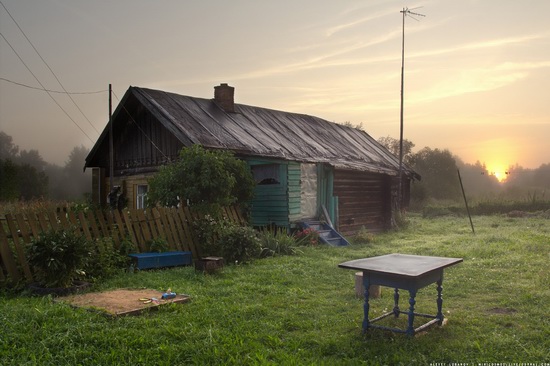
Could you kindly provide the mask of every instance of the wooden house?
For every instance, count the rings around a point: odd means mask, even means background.
[[[113,114],[113,185],[119,187],[130,208],[143,208],[148,188],[147,180],[160,166],[176,159],[182,147],[199,144],[206,148],[230,150],[248,163],[257,183],[255,197],[251,203],[251,221],[254,226],[276,225],[290,227],[298,221],[318,217],[324,207],[342,234],[353,234],[363,227],[375,232],[389,229],[397,197],[399,160],[364,131],[308,115],[274,110],[234,103],[234,88],[225,84],[214,87],[214,99],[190,97],[162,91],[135,87],[129,88]],[[96,203],[106,204],[111,171],[109,153],[110,129],[107,125],[87,158],[84,168],[93,168],[93,197]],[[404,166],[402,180],[404,203],[408,203],[411,180],[420,178],[412,169]]]

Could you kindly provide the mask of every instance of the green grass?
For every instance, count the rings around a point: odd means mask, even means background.
[[[550,221],[545,218],[509,218],[502,216],[477,216],[473,218],[477,234],[472,236],[467,218],[445,217],[427,220],[412,214],[408,229],[376,236],[369,244],[355,243],[347,248],[303,248],[300,255],[262,259],[246,265],[228,266],[220,273],[212,275],[196,274],[191,267],[120,275],[97,286],[95,290],[144,287],[163,290],[170,286],[174,292],[190,294],[193,301],[182,305],[170,305],[145,315],[112,319],[99,314],[53,302],[51,298],[5,295],[0,298],[0,365],[180,365],[260,364],[291,365],[429,364],[433,362],[501,362],[550,362],[550,323],[548,312],[550,301]],[[465,258],[464,262],[445,271],[443,308],[449,323],[442,327],[434,327],[414,338],[374,329],[363,335],[361,330],[362,302],[354,294],[354,271],[340,269],[336,266],[343,261],[393,252]],[[421,290],[417,297],[417,311],[435,313],[436,288],[432,285]],[[371,314],[375,315],[393,307],[392,289],[383,288],[382,297],[371,301]],[[404,327],[405,318],[389,321]]]

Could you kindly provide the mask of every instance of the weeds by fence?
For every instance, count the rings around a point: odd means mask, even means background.
[[[161,238],[168,243],[169,250],[177,250],[192,251],[194,259],[200,255],[200,248],[192,223],[198,216],[187,207],[178,208],[156,208],[144,210],[103,211],[99,210],[75,211],[65,208],[43,211],[12,214],[6,214],[4,218],[0,218],[0,283],[22,281],[33,282],[33,272],[26,260],[26,246],[43,233],[53,230],[73,230],[79,235],[83,235],[89,240],[104,238],[111,238],[117,249],[125,239],[134,242],[140,253],[148,250],[147,245],[150,241]],[[245,225],[245,220],[237,208],[231,207],[223,210],[224,216],[230,220]]]

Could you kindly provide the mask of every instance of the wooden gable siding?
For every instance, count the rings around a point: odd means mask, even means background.
[[[372,232],[379,232],[388,229],[391,223],[391,178],[386,175],[373,173],[334,169],[334,196],[338,196],[339,231],[346,235],[354,235],[363,227]]]
[[[120,171],[131,168],[154,167],[164,164],[168,161],[176,159],[183,145],[173,134],[169,131],[149,112],[142,106],[137,106],[132,120],[126,113],[119,116],[120,119],[125,118],[124,122],[120,120],[115,124],[114,138],[115,136],[115,170]]]

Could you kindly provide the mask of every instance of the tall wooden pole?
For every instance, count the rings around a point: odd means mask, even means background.
[[[400,11],[403,15],[402,22],[402,52],[401,75],[401,89],[400,112],[400,132],[399,155],[399,186],[398,209],[402,211],[403,191],[403,181],[402,177],[403,173],[403,141],[404,119],[404,55],[405,33],[405,18],[407,15],[422,16],[422,17],[426,15],[412,12],[408,8],[404,8]],[[418,20],[414,18],[414,16],[413,19]]]
[[[112,193],[114,188],[113,184],[114,170],[114,165],[113,136],[113,132],[112,109],[112,86],[113,85],[109,84],[109,165],[110,169],[109,173],[110,181],[109,179],[110,187],[110,192]]]
[[[403,8],[402,12],[403,16],[402,25],[402,52],[401,75],[401,82],[400,105],[400,132],[399,155],[399,168],[398,175],[399,182],[398,195],[398,209],[401,210],[402,208],[403,191],[402,186],[403,154],[403,140],[404,118],[404,50],[405,34],[404,30],[405,24],[405,17],[407,12],[407,8]]]

